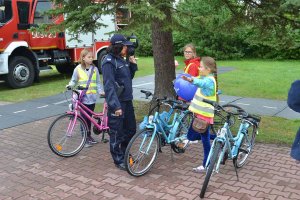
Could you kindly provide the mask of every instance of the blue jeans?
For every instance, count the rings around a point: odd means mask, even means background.
[[[203,164],[203,166],[205,166],[211,146],[210,141],[210,128],[207,129],[205,133],[201,133],[201,134],[192,129],[192,127],[190,127],[190,128],[187,135],[187,139],[191,141],[200,140],[202,141],[204,153]]]

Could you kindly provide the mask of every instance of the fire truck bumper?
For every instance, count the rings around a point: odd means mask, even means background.
[[[0,53],[0,75],[3,74],[7,74],[8,72],[8,60],[9,54],[7,53]]]

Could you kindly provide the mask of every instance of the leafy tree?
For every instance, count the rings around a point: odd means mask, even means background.
[[[262,54],[273,49],[278,50],[283,46],[287,49],[286,53],[297,51],[299,56],[300,41],[299,36],[299,28],[300,18],[299,16],[300,4],[299,0],[179,0],[179,5],[174,5],[176,0],[73,0],[69,1],[61,0],[53,0],[56,4],[61,6],[51,11],[53,15],[65,14],[65,21],[61,24],[51,29],[54,31],[68,29],[69,32],[74,34],[75,39],[79,33],[95,32],[96,29],[104,25],[98,21],[102,15],[115,13],[116,8],[123,6],[130,8],[132,12],[132,17],[127,28],[129,31],[133,27],[140,27],[141,32],[145,34],[150,27],[151,33],[151,38],[149,34],[143,42],[151,40],[154,59],[155,71],[155,95],[161,97],[166,95],[170,96],[174,95],[172,81],[175,77],[174,54],[172,29],[182,31],[183,35],[178,32],[175,33],[176,45],[178,48],[183,46],[186,42],[195,42],[201,47],[200,54],[214,55],[220,58],[240,57],[250,52],[253,54],[257,53]]]
[[[103,1],[77,0],[68,1],[60,0],[52,0],[55,4],[60,6],[51,11],[50,14],[57,16],[63,14],[65,15],[65,19],[63,23],[56,26],[51,27],[52,31],[63,30],[68,29],[69,33],[74,34],[74,39],[78,39],[79,34],[82,33],[95,32],[97,28],[105,25],[99,21],[104,14],[114,14],[117,8],[124,6],[132,10],[133,17],[128,27],[125,28],[129,31],[132,26],[138,26],[141,24],[148,24],[151,28],[151,39],[154,58],[155,72],[155,96],[159,97],[168,96],[174,96],[172,81],[175,77],[175,71],[173,45],[172,31],[171,27],[172,21],[172,6],[175,0],[148,0],[150,1],[142,0],[121,0],[117,1],[107,0]],[[42,29],[47,29],[46,25],[42,27]]]
[[[220,1],[196,0],[186,0],[180,2],[177,8],[176,18],[181,21],[179,30],[174,32],[174,38],[176,49],[180,49],[187,41],[195,43],[198,51],[200,55],[210,55],[220,59],[225,59],[247,57],[288,58],[299,59],[299,11],[300,7],[298,1],[268,1],[264,0],[260,1],[229,1],[224,0]],[[259,4],[254,2],[260,2]]]

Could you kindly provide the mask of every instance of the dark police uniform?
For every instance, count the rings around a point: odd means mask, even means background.
[[[108,54],[104,59],[102,63],[102,70],[106,100],[108,105],[108,125],[110,128],[109,136],[110,134],[110,151],[115,164],[118,165],[124,162],[124,156],[126,148],[130,140],[136,131],[136,123],[133,105],[132,101],[133,97],[132,80],[137,69],[137,65],[133,63],[128,62],[123,58],[112,54]],[[117,95],[118,87],[118,86],[122,86],[125,88],[119,96]],[[122,116],[115,116],[115,111],[122,108]]]

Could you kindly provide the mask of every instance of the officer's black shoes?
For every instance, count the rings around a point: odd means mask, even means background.
[[[123,163],[119,163],[121,164],[115,164],[115,166],[121,170],[126,170],[125,164]]]

